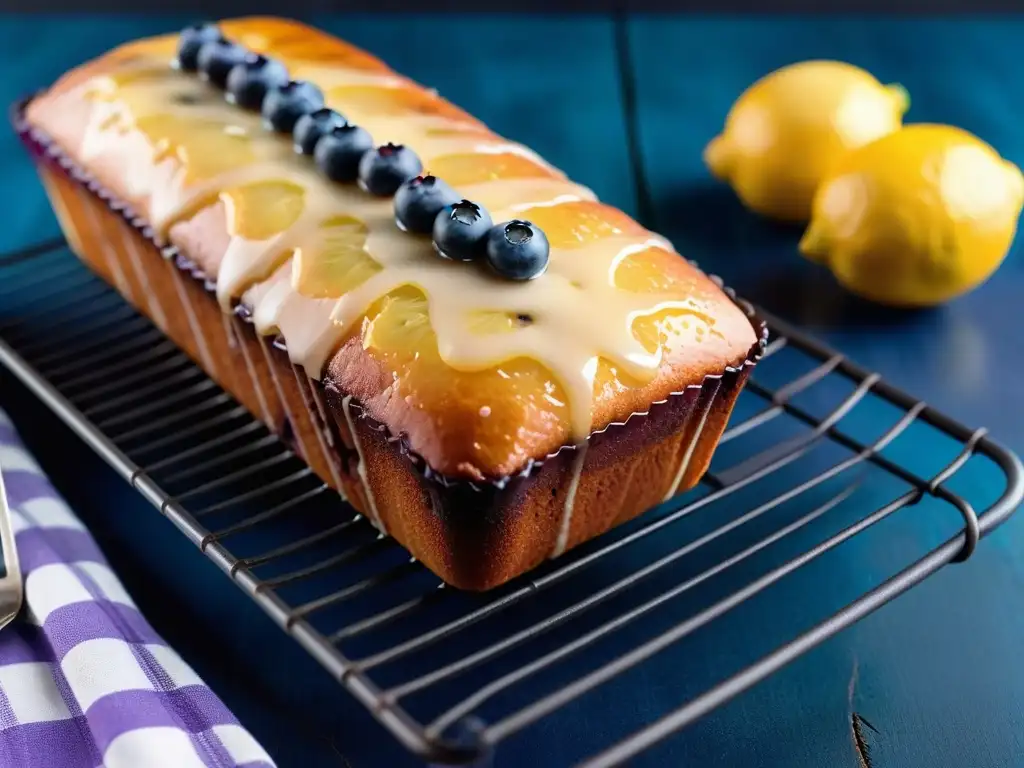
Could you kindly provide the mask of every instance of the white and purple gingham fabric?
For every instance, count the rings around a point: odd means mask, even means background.
[[[0,633],[0,767],[19,768],[274,768],[270,757],[188,665],[157,634],[140,613],[84,527],[55,490],[20,441],[8,417],[0,409],[0,464],[8,495],[25,586],[23,614]]]

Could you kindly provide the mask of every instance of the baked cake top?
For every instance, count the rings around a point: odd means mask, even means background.
[[[200,48],[178,33],[129,43],[69,73],[28,106],[27,119],[149,223],[159,243],[172,243],[212,280],[225,312],[243,306],[261,333],[281,335],[291,356],[310,376],[351,395],[439,473],[475,479],[507,475],[559,448],[743,362],[758,340],[749,320],[714,282],[678,255],[670,243],[606,204],[527,148],[500,136],[435,93],[395,73],[373,57],[315,29],[281,19],[245,18],[216,25],[225,40]],[[490,233],[468,248],[465,231]],[[454,203],[435,218],[430,204]],[[392,197],[398,182],[419,175]]]

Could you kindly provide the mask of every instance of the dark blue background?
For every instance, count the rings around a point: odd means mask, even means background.
[[[382,57],[398,70],[439,91],[505,135],[525,142],[600,195],[673,238],[679,250],[777,312],[822,336],[861,363],[969,425],[988,425],[998,440],[1024,452],[1024,409],[1020,408],[1024,339],[1019,329],[1024,262],[1016,248],[989,284],[942,309],[909,314],[885,312],[855,302],[795,252],[799,230],[763,224],[744,211],[725,188],[711,182],[700,160],[701,148],[717,132],[732,101],[752,80],[785,63],[820,56],[865,66],[884,82],[900,81],[912,95],[909,121],[949,122],[973,131],[1013,162],[1024,165],[1024,85],[1019,66],[1024,20],[640,17],[618,22],[609,17],[395,16],[374,18],[325,16],[309,19]],[[672,760],[703,766],[858,767],[849,729],[848,684],[854,664],[859,668],[854,705],[881,733],[870,735],[874,765],[985,768],[1024,765],[1024,621],[1021,610],[1023,521],[1011,518],[966,565],[949,568],[678,737]],[[377,724],[162,519],[5,375],[0,398],[63,493],[90,524],[143,610],[285,767],[343,764],[340,753],[354,766],[412,764]],[[83,59],[133,37],[176,29],[192,19],[151,17],[0,18],[0,94],[5,102],[48,82]],[[57,231],[40,187],[12,135],[0,138],[3,250],[43,239]],[[616,721],[624,712],[657,715],[679,698],[654,687],[635,700],[599,709],[586,730],[621,736]],[[533,743],[501,764],[560,764],[571,751],[552,730],[540,730]],[[798,589],[810,605],[823,587],[808,576]],[[649,204],[638,191],[644,180],[650,187]]]

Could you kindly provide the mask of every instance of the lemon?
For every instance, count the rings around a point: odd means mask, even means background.
[[[800,243],[800,253],[829,267],[841,284],[862,297],[884,304],[909,307],[937,305],[972,289],[988,278],[1003,261],[1013,240],[1024,197],[1024,178],[1016,165],[1002,159],[992,147],[962,129],[943,125],[913,124],[848,153],[822,183],[814,199],[811,222]]]
[[[898,85],[885,86],[861,68],[837,61],[805,61],[778,69],[750,86],[737,100],[727,116],[725,130],[705,148],[704,159],[714,176],[730,184],[745,206],[765,216],[788,221],[807,221],[815,188],[838,158],[848,151],[897,130],[910,103],[906,91]]]
[[[224,190],[220,197],[228,205],[228,234],[256,241],[266,240],[285,231],[295,224],[302,213],[305,205],[305,190],[299,185],[285,181],[264,180]]]
[[[292,284],[298,293],[313,298],[337,298],[356,288],[383,268],[364,250],[369,231],[367,225],[359,219],[342,215],[331,218],[321,224],[316,235],[295,249],[292,265]]]

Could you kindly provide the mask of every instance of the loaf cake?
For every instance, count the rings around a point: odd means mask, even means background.
[[[128,43],[73,70],[17,106],[13,115],[73,251],[195,360],[213,379],[267,425],[379,530],[393,537],[449,585],[468,590],[490,589],[694,486],[706,470],[741,388],[764,347],[764,330],[751,309],[674,251],[672,246],[520,144],[500,136],[462,110],[340,40],[290,20],[245,17]]]

